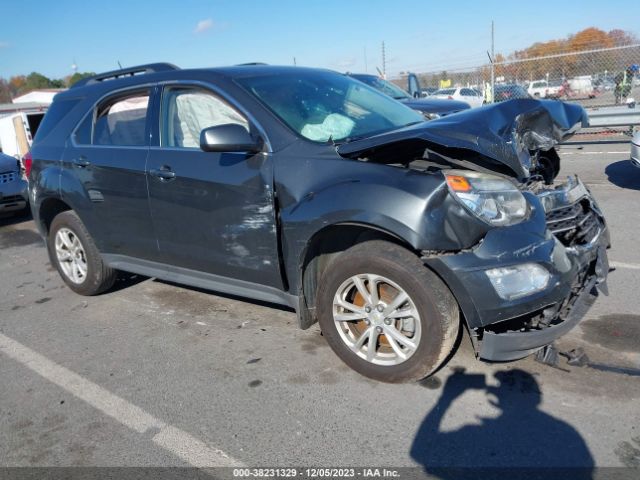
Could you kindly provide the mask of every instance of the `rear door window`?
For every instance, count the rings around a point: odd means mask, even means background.
[[[145,90],[112,97],[99,104],[95,112],[95,122],[93,126],[92,144],[106,146],[144,146],[148,144],[147,125],[147,115],[149,104],[150,92]]]

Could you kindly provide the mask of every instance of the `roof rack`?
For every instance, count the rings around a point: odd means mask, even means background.
[[[96,83],[106,80],[118,79],[118,78],[143,74],[154,73],[168,71],[179,70],[179,67],[169,63],[155,63],[151,64],[147,64],[101,73],[93,76],[84,78],[73,84],[71,88],[73,88]]]
[[[267,63],[259,62],[249,62],[245,63],[238,64],[235,66],[253,66],[268,65]]]

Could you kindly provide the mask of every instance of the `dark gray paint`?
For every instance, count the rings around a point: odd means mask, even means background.
[[[271,292],[268,300],[291,306],[301,290],[303,261],[312,241],[327,228],[338,225],[358,225],[388,234],[417,253],[448,283],[472,329],[536,310],[561,299],[565,287],[553,289],[518,302],[505,302],[497,298],[481,269],[528,261],[554,265],[555,240],[547,236],[542,205],[530,194],[531,218],[513,227],[492,228],[470,214],[448,193],[442,172],[398,167],[427,149],[463,159],[467,168],[486,168],[524,178],[521,154],[531,148],[547,149],[570,133],[585,119],[582,108],[532,100],[508,102],[493,107],[471,110],[446,118],[338,146],[310,142],[295,135],[254,98],[235,83],[234,78],[271,72],[297,72],[293,67],[241,66],[221,69],[168,71],[94,83],[59,94],[46,117],[57,119],[54,124],[46,118],[33,147],[34,166],[31,178],[32,210],[41,231],[45,230],[41,215],[51,201],[62,200],[78,213],[110,264],[167,279],[265,300],[265,291]],[[265,142],[264,153],[254,154],[159,148],[159,91],[164,84],[195,83],[220,95],[249,118],[252,134],[258,132]],[[110,94],[137,88],[141,85],[155,87],[148,123],[149,147],[130,149],[76,147],[69,138],[73,129],[96,102]],[[568,285],[576,273],[565,271],[557,277]],[[75,165],[72,160],[84,156],[89,165]]]

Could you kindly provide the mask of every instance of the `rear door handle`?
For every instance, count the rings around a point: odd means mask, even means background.
[[[170,180],[176,177],[175,172],[171,170],[171,167],[165,165],[157,169],[152,169],[148,172],[152,175],[162,180]]]
[[[89,160],[84,156],[79,156],[72,161],[75,166],[82,168],[88,167],[91,164]]]

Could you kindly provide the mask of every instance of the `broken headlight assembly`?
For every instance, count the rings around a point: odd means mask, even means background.
[[[449,170],[445,175],[448,187],[453,196],[468,210],[474,215],[485,222],[493,226],[507,226],[516,224],[526,219],[529,214],[529,207],[525,198],[515,185],[506,178],[488,174],[454,170]]]

